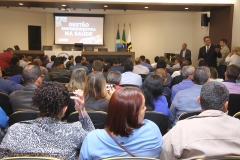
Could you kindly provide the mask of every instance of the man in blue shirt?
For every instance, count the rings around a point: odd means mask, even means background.
[[[181,75],[183,78],[182,82],[180,82],[180,83],[173,86],[171,92],[171,101],[173,101],[173,99],[177,93],[181,90],[182,90],[192,87],[194,84],[192,80],[193,80],[193,76],[195,69],[193,66],[184,66],[181,71]]]
[[[175,126],[175,125],[178,120],[179,115],[183,113],[183,112],[196,111],[201,111],[201,107],[197,100],[197,98],[200,94],[201,89],[203,84],[210,81],[210,71],[208,67],[203,66],[197,68],[194,73],[194,81],[195,85],[187,89],[179,91],[174,98],[171,105],[170,110],[170,115],[169,119],[170,121],[171,127]]]
[[[149,72],[152,72],[153,69],[151,65],[147,63],[146,64],[146,59],[144,55],[140,56],[140,57],[142,60],[142,65],[147,67],[149,70]]]
[[[76,56],[75,59],[76,65],[70,67],[69,70],[72,72],[77,69],[82,68],[86,71],[86,74],[90,73],[89,72],[87,67],[82,65],[83,61],[84,60],[82,56]]]

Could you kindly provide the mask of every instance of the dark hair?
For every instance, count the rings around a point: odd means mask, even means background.
[[[19,58],[17,56],[13,56],[11,60],[12,65],[16,65],[17,63],[18,61],[19,63]]]
[[[7,50],[5,51],[12,52],[13,50],[13,48],[7,48]]]
[[[143,62],[145,60],[145,56],[143,55],[140,56],[140,57],[142,60]]]
[[[194,80],[195,84],[202,85],[207,82],[207,81],[210,77],[211,73],[210,75],[210,71],[208,67],[202,66],[197,68],[196,69],[194,73]]]
[[[189,66],[190,64],[190,63],[187,59],[183,59],[182,61],[181,68],[183,68],[185,66]]]
[[[109,63],[104,63],[103,68],[103,72],[108,72],[110,68],[111,67]]]
[[[218,74],[217,70],[213,67],[209,67],[211,75],[210,78],[215,79],[217,79],[218,78]]]
[[[57,56],[53,55],[51,57],[51,61],[54,61],[56,57]]]
[[[41,118],[42,117],[47,117],[58,118],[58,117],[61,113],[63,108],[68,105],[68,104],[70,97],[68,93],[68,91],[66,87],[60,83],[56,82],[44,82],[40,87],[36,89],[32,98],[32,106],[36,107],[39,109]]]
[[[157,63],[159,59],[159,56],[156,56],[154,59],[155,62]]]
[[[140,89],[135,87],[123,87],[118,90],[114,92],[109,102],[108,111],[107,117],[105,123],[105,128],[112,132],[116,135],[119,135],[123,137],[129,137],[129,136],[135,128],[139,128],[144,125],[138,123],[138,118],[139,112],[143,103],[143,95]]]
[[[200,60],[198,65],[199,67],[204,66],[208,66],[206,61],[204,60]]]
[[[48,55],[44,55],[44,56],[45,61],[48,57]]]
[[[132,72],[133,70],[133,62],[129,60],[125,61],[123,64],[124,70],[125,72],[130,71]]]
[[[42,77],[42,73],[39,66],[35,65],[28,65],[25,67],[24,68],[22,72],[22,75],[23,79],[26,84],[29,83],[34,83],[41,75]]]
[[[146,63],[150,64],[150,60],[148,59],[144,60],[146,61]]]
[[[71,54],[68,58],[68,60],[70,60],[75,57],[72,55]]]
[[[157,69],[160,68],[161,68],[165,69],[166,67],[166,61],[162,59],[159,59],[157,63]]]
[[[97,61],[94,61],[92,67],[94,71],[98,71],[102,72],[103,68],[103,62],[99,60],[95,60]]]
[[[210,37],[209,36],[205,36],[204,35],[203,40],[205,43],[205,39],[209,38],[210,40]]]
[[[114,65],[115,64],[120,64],[120,58],[118,57],[114,57],[112,61]]]
[[[95,59],[100,61],[103,62],[104,60],[104,58],[100,56],[99,56]]]
[[[121,72],[117,71],[110,71],[107,76],[107,82],[110,83],[118,85],[120,83],[122,75],[121,76]]]
[[[202,86],[200,94],[200,101],[201,107],[205,110],[213,109],[214,110],[222,110],[226,101],[228,101],[229,97],[229,92],[227,88],[226,88],[224,84],[215,81],[211,81],[211,82],[206,83]]]
[[[234,64],[230,65],[229,65],[226,70],[226,75],[229,80],[234,80],[238,79],[240,72],[239,74],[239,70],[240,70],[238,66]]]
[[[82,56],[76,56],[75,58],[75,62],[78,63],[80,63],[82,60]]]
[[[88,62],[92,64],[94,62],[94,58],[95,57],[91,56],[88,58]]]
[[[26,56],[24,55],[19,55],[18,58],[19,56],[19,60],[21,60]]]
[[[226,39],[222,39],[219,41],[221,41],[226,44],[227,44],[227,40]]]
[[[56,57],[54,60],[54,62],[52,66],[53,67],[57,67],[63,64],[64,64],[63,59],[62,57]]]
[[[145,104],[147,108],[147,110],[151,110],[151,111],[155,109],[155,107],[153,101],[153,100],[158,98],[161,94],[162,96],[163,88],[163,83],[162,78],[158,75],[149,75],[144,81],[142,88],[145,98]]]

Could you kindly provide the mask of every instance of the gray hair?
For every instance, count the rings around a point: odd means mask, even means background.
[[[184,66],[181,70],[181,77],[182,75],[183,79],[187,79],[191,74],[192,76],[195,70],[193,66]]]
[[[39,66],[35,65],[28,65],[23,69],[22,74],[22,76],[25,83],[35,83],[37,79],[41,76],[42,76],[42,71],[41,71]]]
[[[207,110],[213,109],[214,110],[222,110],[226,101],[228,101],[229,97],[229,92],[227,88],[222,83],[214,81],[212,81],[207,83],[206,83],[202,86],[200,96],[200,102],[202,109]]]
[[[118,71],[110,71],[107,76],[107,82],[109,83],[116,84],[116,85],[120,83],[122,76],[120,72]]]
[[[196,68],[196,69],[194,73],[194,80],[195,84],[202,85],[207,82],[207,81],[210,77],[211,75],[210,70],[209,68],[205,66],[203,66]]]

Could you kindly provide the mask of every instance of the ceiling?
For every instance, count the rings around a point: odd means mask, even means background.
[[[113,14],[117,14],[122,13],[122,14],[143,12],[148,11],[180,11],[209,12],[209,11],[226,7],[232,6],[234,4],[191,4],[183,3],[179,4],[169,3],[152,3],[154,2],[149,3],[145,2],[145,3],[141,2],[137,3],[138,2],[108,2],[94,1],[96,2],[90,1],[78,1],[74,0],[70,1],[68,0],[64,1],[42,0],[44,1],[36,0],[21,0],[23,1],[17,0],[1,0],[0,8],[29,11],[38,12],[63,13],[61,12],[82,13],[90,13]],[[19,5],[20,2],[24,5]],[[64,11],[61,9],[67,9]],[[67,6],[62,6],[64,4]]]

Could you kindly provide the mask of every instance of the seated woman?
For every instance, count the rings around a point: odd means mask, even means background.
[[[118,90],[120,88],[119,83],[120,85],[121,77],[122,77],[121,72],[117,71],[110,71],[107,76],[107,81],[108,85],[114,85],[116,90]]]
[[[105,124],[105,129],[101,129],[95,130],[88,134],[83,143],[81,148],[79,160],[98,160],[103,158],[125,156],[136,156],[153,157],[158,158],[161,150],[162,142],[162,136],[159,129],[156,124],[149,120],[144,119],[146,107],[145,106],[145,100],[141,90],[135,87],[123,87],[114,92],[110,100],[109,105],[107,118]]]
[[[163,83],[161,77],[158,75],[149,75],[145,80],[143,84],[142,89],[143,90],[146,101],[145,105],[146,103],[147,110],[152,111],[160,112],[164,114],[168,117],[169,117],[169,112],[168,103],[166,98],[163,94],[162,96],[163,88]]]
[[[33,120],[23,121],[15,124],[10,127],[1,144],[0,149],[9,150],[11,154],[9,156],[28,155],[33,155],[50,156],[59,158],[65,160],[75,160],[76,152],[80,147],[84,139],[88,133],[94,129],[92,122],[83,106],[84,103],[83,98],[83,94],[79,90],[73,93],[78,96],[80,100],[76,103],[75,108],[79,113],[79,121],[74,123],[65,123],[60,121],[61,117],[64,115],[67,108],[67,105],[70,98],[68,94],[67,88],[60,83],[54,82],[47,82],[43,84],[43,85],[36,89],[33,98],[32,105],[38,107],[40,112],[40,118]]]
[[[213,67],[209,67],[211,75],[210,77],[210,81],[216,81],[221,83],[222,81],[223,83],[223,79],[219,78],[218,79],[218,74],[217,70]]]
[[[72,92],[78,89],[84,90],[86,77],[86,72],[83,68],[79,68],[79,69],[74,70],[72,73],[70,81],[67,85],[66,83],[66,87],[67,87],[69,92]]]
[[[106,80],[102,72],[94,71],[95,72],[91,72],[88,76],[85,85],[84,95],[85,99],[85,104],[86,110],[97,110],[107,112],[108,110],[108,105],[110,97],[108,93],[107,92],[106,84]]]

